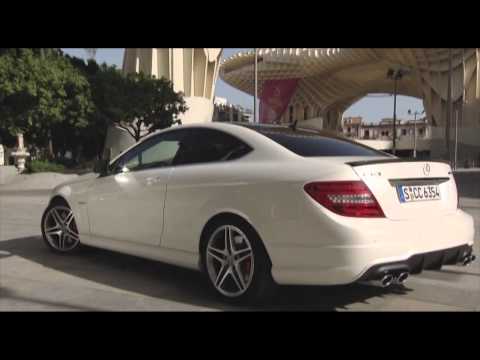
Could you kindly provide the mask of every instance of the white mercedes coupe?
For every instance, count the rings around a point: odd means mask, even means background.
[[[83,176],[55,188],[41,222],[43,237],[49,248],[57,253],[71,253],[83,244],[156,260],[202,271],[212,289],[226,300],[248,302],[266,298],[277,285],[328,285],[364,282],[386,286],[403,283],[410,274],[416,274],[425,269],[438,269],[447,264],[467,264],[474,260],[473,249],[474,228],[473,219],[459,208],[456,184],[450,166],[443,162],[403,160],[348,140],[321,132],[291,127],[244,124],[213,123],[178,126],[150,135],[112,160],[98,163],[96,176]]]

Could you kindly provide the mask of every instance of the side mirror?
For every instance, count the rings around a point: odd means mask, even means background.
[[[105,159],[100,159],[95,162],[94,168],[94,172],[100,174],[98,175],[103,176],[107,175],[108,171],[108,169],[109,161]]]

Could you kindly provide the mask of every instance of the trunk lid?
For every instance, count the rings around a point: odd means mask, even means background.
[[[394,220],[421,219],[431,218],[456,212],[458,202],[457,189],[450,166],[446,163],[431,161],[425,161],[394,159],[385,159],[383,160],[370,160],[347,162],[369,188],[376,198],[387,218]],[[410,195],[404,195],[403,191],[413,195],[423,196],[425,190],[425,198],[416,198],[417,201],[404,202],[406,197],[410,200]],[[426,199],[431,196],[437,189],[441,198],[437,200]],[[407,190],[401,187],[408,186]],[[433,190],[429,193],[429,189]]]

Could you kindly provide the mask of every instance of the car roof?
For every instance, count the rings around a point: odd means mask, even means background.
[[[231,132],[244,132],[238,128],[244,128],[256,131],[266,131],[271,130],[281,132],[290,133],[299,132],[297,133],[317,135],[328,137],[344,139],[331,131],[298,126],[294,129],[291,125],[269,124],[258,124],[247,122],[206,122],[204,123],[194,123],[179,125],[160,130],[147,136],[140,141],[143,141],[150,137],[168,131],[183,128],[207,128],[225,130],[230,133]]]
[[[111,161],[112,162],[126,152],[140,143],[155,136],[172,131],[183,129],[192,129],[199,128],[220,130],[237,137],[255,149],[257,154],[261,154],[259,157],[272,160],[284,158],[300,157],[276,142],[270,139],[262,133],[272,132],[303,137],[307,136],[320,136],[344,141],[354,143],[359,146],[363,145],[341,136],[331,131],[304,127],[299,126],[294,129],[291,125],[263,124],[258,124],[243,122],[205,122],[203,123],[193,123],[174,126],[157,131],[143,138],[139,142],[125,150]]]
[[[110,160],[110,164],[114,162],[124,154],[145,141],[161,134],[176,130],[201,128],[206,129],[216,129],[237,137],[257,150],[257,154],[262,153],[265,157],[270,159],[290,157],[298,157],[297,156],[282,146],[264,136],[247,123],[225,122],[207,122],[203,123],[194,123],[178,125],[159,130],[142,138],[140,141],[132,145]],[[281,126],[261,125],[270,128],[286,128]],[[253,126],[257,124],[249,124]]]

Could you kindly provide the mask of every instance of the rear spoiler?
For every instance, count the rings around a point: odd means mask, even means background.
[[[379,164],[392,163],[397,163],[416,162],[428,162],[441,163],[449,165],[451,164],[447,161],[441,160],[432,160],[434,161],[429,160],[407,159],[399,159],[397,158],[393,159],[386,159],[368,160],[351,162],[345,163],[353,167],[367,165]]]

